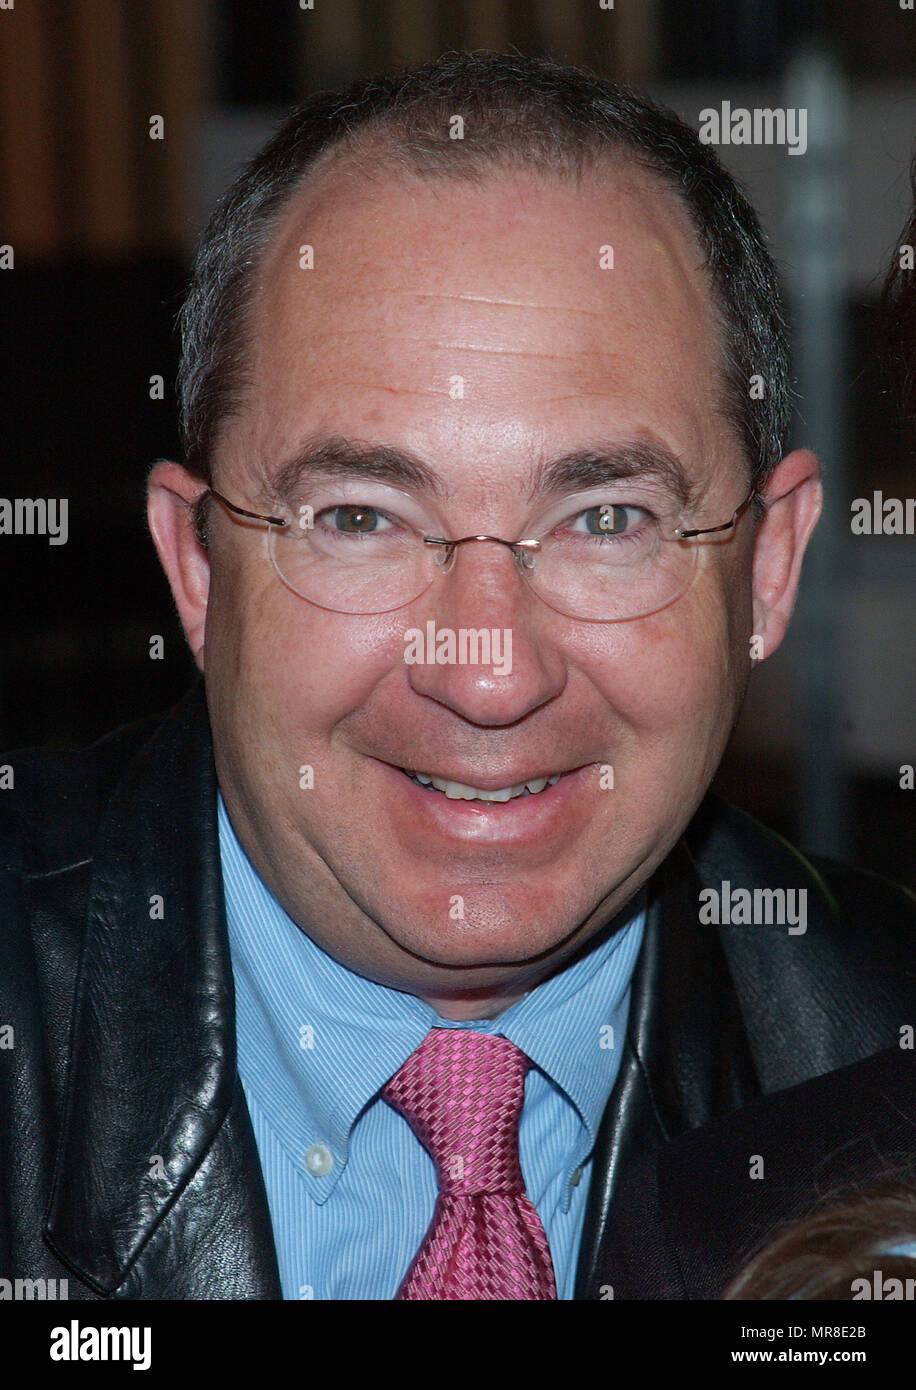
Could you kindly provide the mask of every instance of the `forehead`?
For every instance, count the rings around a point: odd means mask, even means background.
[[[249,392],[231,434],[268,470],[306,439],[335,434],[397,444],[480,483],[596,438],[654,437],[697,469],[736,448],[717,410],[720,375],[717,318],[702,257],[684,208],[656,177],[628,164],[614,164],[576,181],[515,170],[495,170],[480,181],[431,179],[331,162],[293,199],[261,264],[248,328]]]

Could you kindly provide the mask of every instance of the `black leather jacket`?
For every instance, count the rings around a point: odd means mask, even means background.
[[[0,1026],[8,1025],[0,1044],[0,1278],[67,1279],[69,1298],[278,1299],[281,1295],[270,1219],[254,1137],[236,1067],[234,999],[218,848],[215,774],[203,691],[199,685],[165,717],[120,729],[83,753],[17,752],[1,758],[14,769],[14,787],[0,792]],[[576,1298],[598,1298],[603,1284],[626,1296],[629,1210],[618,1203],[621,1173],[653,1148],[760,1095],[786,1088],[897,1044],[899,1027],[916,1018],[916,903],[910,894],[870,875],[807,859],[734,808],[710,799],[650,884],[646,934],[636,969],[624,1056],[600,1131],[580,1256]],[[789,936],[785,926],[699,926],[699,889],[724,880],[736,886],[807,889],[807,932]],[[153,895],[164,898],[162,920],[149,915]]]

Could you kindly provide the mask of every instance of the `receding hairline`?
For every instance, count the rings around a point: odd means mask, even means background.
[[[698,264],[717,319],[721,317],[715,289],[697,227],[687,205],[660,171],[630,155],[625,148],[609,149],[573,166],[554,164],[534,165],[514,148],[481,152],[470,162],[460,158],[452,167],[429,168],[406,161],[376,132],[367,147],[358,136],[354,143],[340,142],[323,151],[265,225],[266,235],[251,281],[248,304],[249,311],[261,294],[272,256],[288,229],[308,206],[308,199],[340,200],[352,193],[361,198],[368,184],[377,190],[409,187],[412,182],[424,185],[472,183],[479,190],[507,175],[530,179],[534,183],[582,188],[588,180],[600,185],[603,178],[631,181],[635,188],[664,198],[671,219],[676,219],[685,242],[696,250]]]
[[[459,141],[453,158],[447,158],[439,151],[412,148],[410,138],[377,122],[325,147],[293,186],[271,220],[274,230],[285,218],[293,202],[332,177],[379,186],[387,182],[472,183],[480,187],[505,174],[528,175],[532,180],[578,187],[592,179],[599,182],[604,175],[629,176],[666,195],[669,205],[677,209],[685,228],[699,245],[699,232],[687,202],[663,169],[621,139],[594,146],[584,146],[575,152],[560,146],[551,157],[513,142],[502,145],[484,141],[466,146]]]

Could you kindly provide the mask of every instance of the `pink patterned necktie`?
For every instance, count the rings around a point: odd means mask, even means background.
[[[395,1296],[397,1300],[557,1300],[553,1266],[543,1226],[525,1190],[519,1161],[518,1130],[529,1058],[505,1038],[468,1031],[435,1028],[383,1089],[381,1095],[404,1116],[435,1162],[440,1189],[431,1225]]]

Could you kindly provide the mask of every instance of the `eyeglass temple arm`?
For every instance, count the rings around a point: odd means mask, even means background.
[[[290,524],[284,519],[273,516],[258,514],[235,505],[216,489],[211,487],[205,495],[212,495],[232,512],[250,519],[263,521],[279,527],[286,527]]]
[[[738,507],[729,521],[713,527],[687,530],[677,529],[674,534],[679,539],[688,539],[703,535],[719,533],[732,528],[758,495],[756,488],[752,488],[745,500]]]

